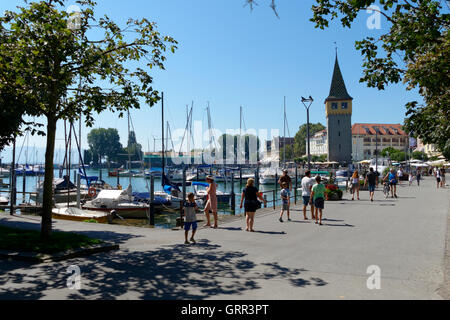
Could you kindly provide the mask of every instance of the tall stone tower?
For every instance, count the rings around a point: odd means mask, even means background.
[[[329,96],[325,101],[327,122],[328,142],[328,161],[335,161],[341,163],[349,163],[352,159],[352,126],[351,122],[352,110],[352,104],[353,98],[348,94],[338,62],[337,53],[336,54],[336,58]]]

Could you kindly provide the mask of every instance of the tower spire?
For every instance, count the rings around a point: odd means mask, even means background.
[[[326,101],[335,100],[353,100],[353,98],[348,94],[342,74],[339,65],[337,51],[337,45],[335,49],[336,51],[335,63],[334,70],[329,95]]]

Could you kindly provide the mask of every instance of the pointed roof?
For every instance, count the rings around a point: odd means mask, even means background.
[[[334,69],[332,81],[329,95],[326,101],[337,100],[353,100],[353,98],[348,94],[342,74],[339,66],[337,54],[336,53],[336,57]]]

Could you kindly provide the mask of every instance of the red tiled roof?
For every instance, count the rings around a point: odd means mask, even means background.
[[[402,124],[371,124],[357,123],[352,126],[352,135],[376,135],[376,128],[378,128],[380,135],[400,135],[407,136],[407,134],[402,128]]]

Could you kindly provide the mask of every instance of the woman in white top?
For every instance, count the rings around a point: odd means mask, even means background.
[[[360,200],[359,193],[360,188],[359,177],[359,173],[356,169],[351,178],[352,182],[352,187],[353,193],[352,202],[354,199],[355,193],[357,193],[357,200]]]

